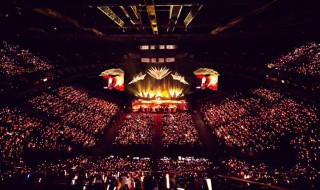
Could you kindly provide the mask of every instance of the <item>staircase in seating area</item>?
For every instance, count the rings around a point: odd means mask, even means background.
[[[118,118],[117,118],[115,122],[106,127],[104,136],[103,137],[97,145],[92,151],[94,152],[92,153],[104,153],[109,152],[111,151],[112,143],[114,140],[120,127],[124,121],[127,115],[128,114],[123,113],[122,112]]]
[[[163,128],[162,123],[163,114],[157,114],[159,113],[155,114],[154,115],[154,125],[152,133],[153,133],[152,142],[152,156],[156,157],[160,155],[162,147],[161,144],[162,126]]]

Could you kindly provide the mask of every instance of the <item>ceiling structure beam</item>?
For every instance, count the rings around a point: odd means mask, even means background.
[[[147,34],[118,34],[110,35],[98,36],[94,36],[87,34],[75,34],[71,32],[70,33],[56,34],[41,34],[47,37],[49,37],[53,39],[59,39],[80,40],[96,40],[101,41],[99,40],[114,41],[128,41],[133,40],[131,41],[144,40],[150,40],[154,39],[154,35],[150,33],[151,34],[145,33]],[[186,39],[194,41],[206,41],[211,39],[210,35],[206,34],[207,35],[191,34],[183,34],[185,35],[178,34],[174,34],[170,33],[172,34],[160,34],[159,33],[158,38],[165,40],[177,40]]]
[[[123,28],[124,22],[118,15],[114,13],[110,7],[106,6],[98,6],[97,8],[107,16],[119,26],[122,28]]]
[[[145,29],[141,22],[140,13],[138,10],[137,6],[119,6],[120,8],[126,16],[130,21],[131,23],[139,32],[144,33],[145,33]]]
[[[197,4],[193,5],[190,11],[186,17],[184,21],[185,27],[189,27],[188,26],[191,22],[196,16],[203,6],[203,4]]]
[[[169,25],[167,29],[168,32],[173,31],[174,31],[175,27],[175,25],[176,25],[182,9],[183,7],[183,5],[172,5],[170,6],[169,19]]]
[[[96,35],[101,36],[105,35],[102,32],[94,28],[92,28],[86,27],[81,24],[76,20],[66,16],[58,12],[48,8],[36,8],[31,10],[33,10],[33,11],[49,17],[53,18],[62,22],[70,24],[77,28],[82,30],[88,32],[94,33]]]
[[[156,36],[158,36],[159,32],[158,29],[158,25],[156,16],[156,12],[154,2],[154,0],[144,0],[146,7],[147,12],[149,17],[149,19],[153,33]]]
[[[251,16],[253,16],[265,11],[266,10],[280,0],[273,0],[261,6],[256,9],[255,9],[246,15],[242,16],[239,16],[229,21],[226,25],[220,26],[214,29],[209,33],[213,36],[214,36],[222,32],[223,31],[227,30],[227,29],[232,27],[240,23],[247,18]]]
[[[44,7],[61,6],[59,5],[68,6],[84,6],[84,5],[96,7],[97,6],[109,6],[109,7],[113,6],[117,7],[122,5],[123,6],[137,6],[141,4],[141,0],[127,0],[123,1],[115,0],[70,0],[66,1],[60,0],[26,0],[15,0],[11,2],[17,5],[26,5],[34,8],[39,7]],[[183,1],[179,0],[161,0],[160,2],[156,2],[156,5],[180,5],[187,4],[191,5],[195,3],[206,3],[211,4],[215,2],[216,1],[210,0],[187,0]],[[3,1],[3,3],[7,3],[6,1]],[[12,3],[8,1],[8,5],[9,4]]]

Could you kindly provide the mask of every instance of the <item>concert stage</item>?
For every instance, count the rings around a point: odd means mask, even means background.
[[[188,102],[184,99],[175,100],[159,99],[145,100],[147,99],[137,99],[132,102],[132,110],[135,112],[141,111],[146,112],[174,112],[178,110],[187,110],[188,108]]]

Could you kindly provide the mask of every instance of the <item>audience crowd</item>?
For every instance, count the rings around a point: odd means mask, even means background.
[[[112,143],[115,145],[151,145],[152,141],[152,129],[154,125],[154,114],[150,113],[129,113],[131,114],[127,114],[126,118],[122,125],[121,125],[117,135],[114,142]]]
[[[252,97],[250,98],[236,98],[241,95],[237,95],[237,96],[231,99],[227,99],[220,104],[222,105],[215,105],[211,103],[204,104],[201,109],[201,110],[205,117],[205,119],[209,124],[211,126],[216,126],[232,121],[236,120],[244,116],[249,114],[256,109],[258,109],[262,106],[260,100]]]
[[[170,145],[188,145],[192,146],[201,144],[199,140],[199,135],[192,120],[192,115],[186,112],[180,112],[182,113],[177,112],[179,113],[169,114],[164,114],[163,118],[162,119],[163,128],[162,137],[162,143],[166,148]]]
[[[18,176],[38,176],[40,184],[41,178],[54,178],[62,180],[66,185],[73,185],[88,186],[94,184],[101,184],[107,188],[138,187],[143,188],[144,181],[152,171],[158,171],[161,175],[157,180],[158,186],[164,178],[165,173],[169,173],[171,178],[188,180],[196,178],[204,179],[212,164],[208,159],[180,158],[176,160],[168,158],[153,160],[146,158],[117,158],[113,157],[94,159],[82,156],[52,163],[44,162],[36,167],[27,167],[22,156],[26,150],[40,150],[66,151],[71,149],[75,145],[88,148],[94,146],[107,125],[112,121],[119,111],[119,107],[113,103],[96,98],[91,98],[88,93],[75,87],[63,86],[40,94],[28,101],[34,110],[14,107],[4,107],[0,109],[0,177],[1,181]],[[263,163],[254,164],[233,158],[223,162],[217,166],[220,174],[237,177],[253,181],[288,187],[303,185],[312,185],[319,187],[320,134],[319,127],[318,108],[293,99],[273,90],[262,88],[258,88],[225,100],[219,106],[209,102],[202,106],[201,111],[205,120],[220,141],[232,149],[250,153],[268,152],[279,148],[282,138],[287,138],[298,155],[294,166],[270,167]],[[165,113],[162,119],[162,144],[167,147],[171,145],[201,145],[198,133],[192,120],[192,115],[184,111],[171,114]],[[151,113],[131,113],[126,115],[113,144],[118,145],[152,145],[152,130],[155,125],[155,115]]]
[[[319,120],[316,114],[318,108],[309,106],[297,102],[290,98],[286,98],[277,92],[273,92],[267,89],[257,89],[251,90],[249,94],[238,96],[232,99],[228,99],[220,105],[208,104],[204,105],[201,110],[209,126],[211,126],[215,135],[230,147],[242,149],[242,151],[259,152],[263,150],[269,150],[276,149],[282,136],[289,135],[294,139],[298,138],[305,133],[310,133],[310,129],[314,131],[319,123]],[[257,104],[246,103],[246,114],[238,115],[240,116],[231,118],[229,112],[233,113],[237,110],[241,109],[239,102],[245,100],[251,100],[251,102],[257,102]],[[217,112],[225,113],[214,118],[214,116]],[[256,95],[264,100],[253,99]],[[297,141],[292,141],[293,143]]]
[[[296,152],[297,156],[295,166],[291,168],[287,168],[280,171],[277,169],[273,170],[263,166],[246,166],[248,172],[241,172],[242,177],[247,176],[248,179],[268,183],[283,185],[292,185],[298,181],[307,181],[307,182],[319,180],[320,141],[319,130],[319,119],[317,115],[319,111],[317,107],[313,105],[308,105],[302,102],[299,102],[277,92],[262,88],[253,90],[245,96],[249,97],[257,96],[266,101],[261,104],[259,109],[250,108],[250,110],[255,110],[246,115],[230,120],[224,119],[223,124],[212,125],[210,116],[216,111],[214,109],[207,109],[221,107],[223,113],[227,113],[233,109],[238,109],[238,104],[235,104],[236,100],[228,100],[220,106],[207,104],[202,108],[207,108],[202,110],[206,120],[213,130],[213,132],[221,141],[231,148],[240,150],[243,152],[259,152],[267,150],[274,150],[280,146],[280,141],[284,138],[289,138],[290,144]],[[230,167],[230,170],[236,175],[240,175],[237,168]],[[240,164],[239,167],[243,170],[243,163],[237,160],[236,164]],[[226,108],[225,104],[234,105],[234,108],[230,107]],[[230,118],[227,114],[224,118]],[[244,97],[236,97],[241,99]],[[223,115],[219,116],[223,119]]]
[[[32,73],[40,71],[46,71],[54,68],[54,66],[46,59],[41,56],[37,55],[33,53],[29,50],[22,49],[17,45],[12,45],[4,41],[2,44],[2,47],[0,47],[0,73],[8,77],[15,76],[28,73]]]
[[[278,100],[283,97],[279,92],[276,92],[269,89],[263,88],[259,88],[255,89],[252,89],[250,92],[255,95],[263,99],[264,99],[269,102],[273,102]]]
[[[294,49],[295,50],[279,57],[278,59],[273,62],[268,64],[268,68],[273,69],[280,70],[288,72],[292,72],[301,74],[305,75],[318,76],[320,75],[320,44],[318,44],[314,42],[303,45]]]
[[[209,169],[212,163],[212,162],[207,159],[202,158],[184,157],[179,157],[179,159],[163,158],[159,160],[158,161],[158,168],[160,171],[169,172],[175,172],[179,173],[190,172],[194,172],[198,171],[203,172],[207,172]]]
[[[64,184],[69,187],[73,186],[82,188],[83,190],[84,186],[91,187],[95,186],[104,187],[103,189],[142,189],[152,189],[157,187],[160,189],[165,189],[166,183],[166,174],[170,175],[170,179],[169,182],[171,187],[177,187],[186,185],[186,189],[192,189],[193,185],[191,183],[198,181],[203,184],[205,180],[201,181],[198,179],[203,179],[209,175],[207,173],[212,164],[209,160],[201,158],[185,157],[179,157],[179,159],[164,158],[160,159],[152,160],[149,158],[130,157],[122,158],[111,156],[107,158],[92,158],[81,156],[80,157],[70,158],[63,160],[59,160],[55,162],[43,162],[43,163],[31,168],[24,168],[11,177],[18,177],[23,178],[24,181],[32,181],[41,185],[41,181],[48,179],[57,183]]]
[[[299,164],[294,165],[292,168],[280,167],[274,167],[268,166],[263,163],[251,163],[234,158],[229,158],[231,159],[221,161],[219,168],[221,173],[228,176],[232,176],[240,178],[247,180],[261,182],[261,183],[275,185],[283,187],[293,187],[307,189],[318,189],[320,186],[320,175],[319,171],[315,168],[311,166],[302,166]]]
[[[104,129],[117,114],[119,110],[119,106],[104,100],[100,100],[96,98],[89,98],[89,96],[86,92],[70,87],[60,87],[51,93],[43,93],[28,101],[32,104],[32,107],[42,112],[47,117],[53,118],[62,123],[64,130],[65,137],[72,139],[76,144],[80,144],[86,147],[90,147],[95,145],[97,140],[99,140],[99,136],[104,133]]]

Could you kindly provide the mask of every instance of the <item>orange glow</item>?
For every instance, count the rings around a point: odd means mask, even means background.
[[[179,98],[184,96],[182,88],[171,88],[168,90],[163,90],[163,91],[159,89],[160,90],[152,90],[148,91],[147,89],[143,90],[140,90],[136,95],[137,97],[144,98],[150,98],[150,99],[155,97],[156,98],[160,97],[161,98],[167,98],[165,99],[172,98]]]

